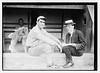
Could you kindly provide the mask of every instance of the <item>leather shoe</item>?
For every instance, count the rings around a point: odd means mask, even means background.
[[[62,66],[65,68],[68,68],[73,66],[75,64],[72,62],[70,62]]]

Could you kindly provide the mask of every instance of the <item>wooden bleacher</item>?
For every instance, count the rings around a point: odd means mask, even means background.
[[[9,34],[14,32],[14,31],[18,25],[18,23],[3,23],[3,36],[4,34],[3,39],[4,43],[2,44],[4,45],[3,49],[4,51],[8,50],[8,48],[10,44],[11,39],[9,38],[8,37]],[[46,23],[46,27],[43,29],[45,29],[50,33],[56,37],[59,38],[63,37],[62,36],[62,24],[60,23]],[[29,31],[31,28],[31,24],[29,23],[24,23],[25,28],[26,27],[28,27]]]

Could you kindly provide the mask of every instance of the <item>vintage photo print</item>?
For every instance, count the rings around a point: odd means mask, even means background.
[[[63,2],[59,3],[55,2],[49,3],[51,2],[2,2],[2,71],[97,71],[97,21],[97,8],[98,3],[96,2]]]

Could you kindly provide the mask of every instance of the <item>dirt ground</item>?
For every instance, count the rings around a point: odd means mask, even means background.
[[[65,55],[63,54],[58,54],[54,55],[54,57],[52,58],[55,65],[56,65],[58,66],[48,67],[46,65],[46,58],[43,56],[30,56],[29,54],[25,53],[4,53],[3,56],[3,70],[67,70],[65,71],[70,70],[94,70],[94,54],[89,53],[85,53],[83,56],[79,57],[73,57],[74,64],[75,65],[69,68],[63,68],[62,65],[65,64]]]

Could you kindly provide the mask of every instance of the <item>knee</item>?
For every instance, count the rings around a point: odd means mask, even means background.
[[[66,46],[62,48],[62,53],[69,51],[68,46],[67,48]]]
[[[45,47],[44,51],[47,55],[49,53],[53,53],[54,51],[51,45],[47,44],[44,45]]]
[[[61,49],[64,50],[68,50],[70,48],[67,46],[65,46]]]
[[[48,44],[45,44],[45,48],[53,49],[52,48],[52,46]]]
[[[62,48],[62,53],[64,53],[66,49],[67,48]]]
[[[62,47],[62,50],[64,50],[68,47]]]

